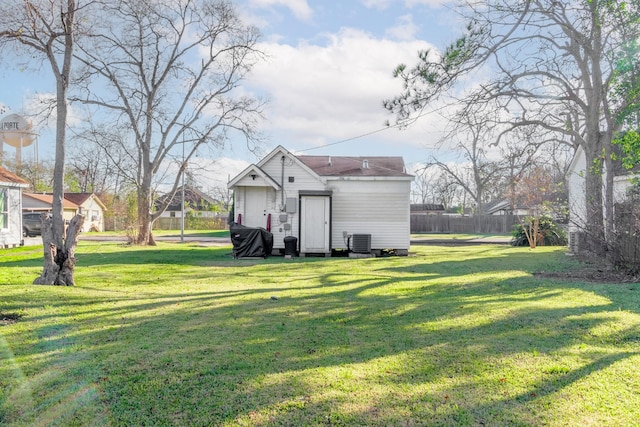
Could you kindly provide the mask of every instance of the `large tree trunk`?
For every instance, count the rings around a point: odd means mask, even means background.
[[[585,173],[586,217],[584,223],[586,228],[585,231],[587,250],[599,256],[606,257],[606,250],[607,246],[606,242],[604,217],[603,208],[603,172],[602,143],[597,135],[588,147],[585,148],[586,169]]]
[[[150,185],[146,188],[140,188],[138,191],[138,234],[136,238],[135,243],[139,245],[150,245],[155,246],[156,244],[152,232],[153,217],[151,211],[152,201],[152,193],[150,190]]]
[[[34,280],[33,284],[52,285],[59,285],[70,286],[75,285],[74,274],[75,265],[77,261],[75,257],[75,250],[78,240],[78,236],[82,229],[85,218],[83,215],[76,215],[71,221],[66,230],[66,237],[62,246],[56,246],[54,228],[52,218],[48,216],[43,220],[42,229],[42,235],[44,251],[44,267],[41,276]]]

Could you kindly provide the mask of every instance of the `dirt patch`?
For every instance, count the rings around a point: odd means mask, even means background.
[[[575,271],[563,272],[535,272],[534,276],[538,277],[587,282],[592,283],[625,284],[634,283],[640,283],[640,275],[633,275],[626,272],[612,269],[610,270],[586,266]]]
[[[3,326],[15,323],[20,320],[23,316],[22,314],[16,313],[1,313],[0,311],[0,326]]]

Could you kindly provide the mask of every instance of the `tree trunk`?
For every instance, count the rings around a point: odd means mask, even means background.
[[[602,160],[599,154],[598,146],[596,149],[588,148],[585,150],[586,166],[585,176],[586,202],[585,234],[587,250],[599,256],[605,257],[606,253],[606,241],[604,229],[603,200],[603,181]]]
[[[71,221],[67,228],[63,246],[57,246],[55,242],[54,228],[52,218],[47,216],[43,221],[42,228],[42,235],[44,251],[44,267],[41,276],[34,280],[33,284],[70,286],[75,285],[74,274],[75,265],[77,261],[75,257],[75,250],[78,240],[78,236],[82,229],[84,222],[85,216],[77,214]]]
[[[136,238],[135,243],[139,245],[148,245],[155,246],[156,244],[152,234],[152,224],[153,220],[151,210],[152,198],[149,190],[143,188],[138,190],[138,234]]]

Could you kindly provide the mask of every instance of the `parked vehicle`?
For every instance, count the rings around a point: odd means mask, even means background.
[[[41,217],[42,213],[38,212],[29,212],[27,213],[23,213],[22,219],[23,225],[23,237],[30,237],[34,236],[41,235],[41,231],[42,219]]]

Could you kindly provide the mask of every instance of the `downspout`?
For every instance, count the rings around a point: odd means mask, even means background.
[[[281,160],[281,210],[282,212],[285,208],[284,191],[284,167],[285,157],[286,156],[282,155]]]

